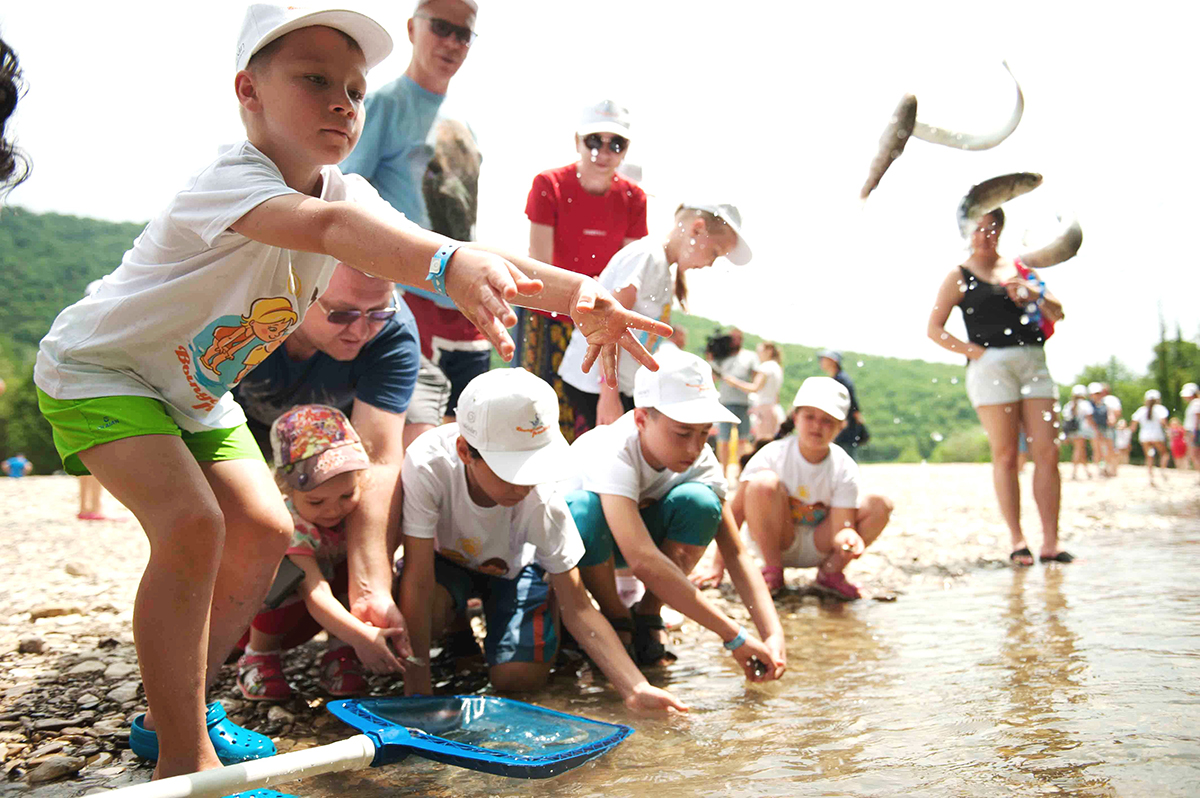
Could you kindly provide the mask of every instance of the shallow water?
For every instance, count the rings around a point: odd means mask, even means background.
[[[779,684],[746,686],[716,642],[687,649],[660,680],[693,707],[688,716],[631,720],[609,689],[581,687],[561,676],[536,702],[551,708],[633,725],[638,732],[608,756],[553,780],[531,783],[482,775],[413,758],[384,769],[322,777],[303,786],[305,796],[392,796],[589,795],[754,796],[796,794],[861,796],[1049,794],[1088,796],[1195,795],[1200,788],[1200,507],[1177,507],[1171,527],[1146,531],[1103,529],[1071,546],[1081,560],[1070,566],[978,570],[942,589],[918,587],[891,603],[827,604],[793,599],[780,607],[789,641],[789,672]]]

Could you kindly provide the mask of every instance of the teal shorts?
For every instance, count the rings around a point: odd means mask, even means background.
[[[73,400],[58,400],[37,389],[39,409],[52,427],[53,441],[67,473],[78,476],[89,473],[77,454],[99,445],[122,439],[146,435],[172,435],[180,438],[198,462],[215,462],[240,459],[265,460],[246,423],[232,428],[212,429],[196,433],[184,431],[173,420],[160,400],[135,396],[112,396]]]

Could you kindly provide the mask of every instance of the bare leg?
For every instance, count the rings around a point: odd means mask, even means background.
[[[976,408],[977,414],[987,434],[991,450],[993,481],[1002,516],[1010,532],[1012,552],[1027,546],[1020,526],[1020,497],[1018,476],[1016,468],[1017,452],[1016,438],[1018,425],[1021,420],[1018,403],[997,405],[984,405]],[[1035,463],[1035,484],[1039,466],[1032,442],[1029,451]],[[1027,425],[1028,434],[1034,438],[1033,429]]]
[[[1027,399],[1022,402],[1022,412],[1026,429],[1030,436],[1029,451],[1035,467],[1033,479],[1033,493],[1042,527],[1043,537],[1041,552],[1043,558],[1051,557],[1059,553],[1058,538],[1058,528],[1061,498],[1061,480],[1058,466],[1059,448],[1052,399]]]
[[[828,556],[820,567],[823,571],[834,572],[843,571],[852,560],[858,558],[854,554],[843,549],[844,544],[853,544],[853,532],[863,539],[864,547],[869,547],[879,536],[888,523],[894,507],[891,501],[885,497],[877,495],[870,495],[863,498],[856,512],[855,526],[854,530],[833,530],[827,518],[814,529],[814,546],[821,552],[828,552]]]
[[[98,479],[92,475],[83,475],[79,477],[80,497],[80,503],[79,518],[99,518],[102,514],[102,493],[103,489]]]
[[[793,544],[795,533],[787,490],[777,475],[767,470],[753,476],[749,482],[742,483],[737,495],[745,494],[739,510],[743,510],[751,537],[758,546],[766,569],[783,569],[782,552]],[[740,513],[735,512],[735,522]]]

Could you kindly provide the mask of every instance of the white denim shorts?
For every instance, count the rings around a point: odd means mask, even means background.
[[[1015,347],[988,348],[982,357],[967,364],[966,385],[969,399],[974,407],[1015,403],[1025,399],[1053,399],[1057,394],[1047,367],[1044,350],[1037,346],[1013,346]]]

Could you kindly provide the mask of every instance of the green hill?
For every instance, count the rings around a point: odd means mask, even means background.
[[[36,398],[29,378],[36,346],[60,310],[80,297],[89,282],[114,270],[142,227],[53,214],[36,214],[13,206],[0,211],[0,317],[6,321],[0,336],[0,374],[10,388],[0,400],[0,456],[24,450],[42,474],[58,467],[46,427],[36,410]],[[941,444],[943,450],[935,454],[941,440],[950,443],[953,436],[978,439],[978,425],[962,384],[962,366],[881,357],[845,351],[845,369],[855,381],[872,440],[862,453],[867,461],[916,461],[928,457],[961,459],[964,455]],[[785,381],[781,396],[786,404],[805,377],[820,374],[813,347],[783,342]],[[689,349],[698,353],[717,325],[712,320],[675,312],[671,321],[688,329]],[[753,347],[760,339],[747,329],[745,345]],[[977,450],[965,455],[976,459]]]

